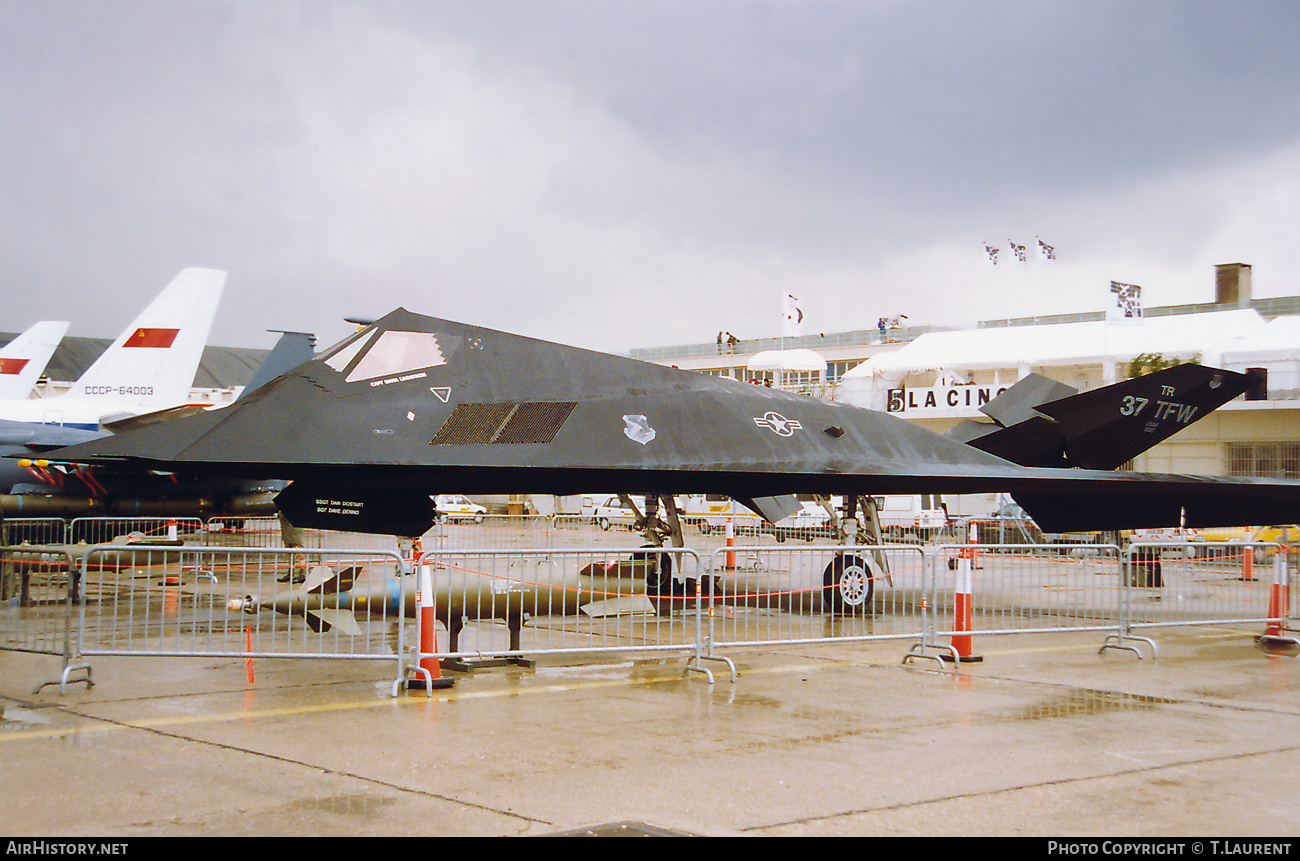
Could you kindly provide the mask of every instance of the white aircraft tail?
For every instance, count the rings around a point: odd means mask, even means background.
[[[67,394],[74,398],[136,403],[144,411],[187,403],[227,276],[225,271],[191,268],[183,270],[81,377]]]
[[[17,399],[28,398],[69,326],[67,321],[41,321],[32,326],[0,350],[0,399]]]

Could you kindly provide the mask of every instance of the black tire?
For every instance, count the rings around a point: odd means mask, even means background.
[[[597,522],[597,524],[602,531],[608,531],[611,527],[611,522],[607,518],[601,517]]]
[[[870,607],[874,593],[875,570],[860,557],[849,555],[839,555],[824,570],[823,606],[833,614],[864,614]]]
[[[674,582],[672,575],[672,558],[667,554],[633,553],[633,561],[646,561],[646,594],[658,616],[671,616],[674,609],[682,609],[684,601],[680,600],[684,594],[684,589]]]
[[[633,561],[644,561],[646,565],[646,589],[648,595],[655,596],[663,595],[668,596],[674,594],[674,584],[672,576],[672,557],[666,553],[633,553]]]

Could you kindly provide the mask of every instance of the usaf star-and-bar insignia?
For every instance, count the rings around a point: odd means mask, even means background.
[[[795,430],[802,429],[802,425],[799,421],[786,418],[780,414],[773,411],[768,411],[763,416],[754,418],[756,425],[765,428],[782,437],[791,437]]]

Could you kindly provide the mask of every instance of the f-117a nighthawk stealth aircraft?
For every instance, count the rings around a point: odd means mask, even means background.
[[[276,501],[293,525],[417,536],[429,529],[434,513],[429,495],[440,492],[572,494],[603,491],[671,498],[671,494],[721,493],[743,502],[775,523],[788,511],[792,495],[1007,492],[1047,531],[1292,522],[1300,520],[1300,481],[1185,476],[1020,464],[874,411],[415,314],[400,308],[226,409],[150,426],[49,453],[49,458],[77,462],[125,462],[145,468],[292,480]],[[1087,411],[1048,418],[1059,423],[1090,422],[1089,433],[1065,435],[1069,444],[1118,435],[1159,440],[1223,401],[1243,375],[1203,368],[1195,383],[1127,381],[1112,397],[1094,393]],[[1068,464],[1088,461],[1077,456],[1046,462]]]

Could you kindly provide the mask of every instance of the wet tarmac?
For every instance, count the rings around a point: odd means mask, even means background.
[[[251,684],[241,658],[98,657],[92,661],[95,684],[31,691],[58,671],[57,658],[0,651],[0,781],[6,834],[48,837],[219,836],[540,836],[564,834],[815,835],[1234,836],[1287,837],[1300,831],[1300,659],[1266,657],[1253,646],[1254,629],[1217,627],[1160,632],[1157,660],[1111,651],[1099,656],[1096,633],[976,637],[984,661],[945,673],[929,662],[900,665],[907,644],[896,641],[736,650],[738,678],[683,675],[684,657],[541,658],[533,668],[501,667],[460,674],[451,690],[391,696],[392,665],[340,660],[257,659]]]

